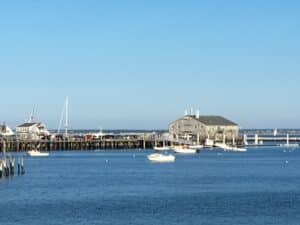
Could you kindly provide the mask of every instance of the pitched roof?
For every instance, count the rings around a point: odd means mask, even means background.
[[[34,125],[38,125],[38,123],[25,123],[18,126],[19,127],[30,127]]]
[[[199,116],[199,118],[196,118],[196,116],[189,116],[191,117],[198,120],[202,123],[206,125],[215,126],[237,126],[237,124],[223,117],[219,116]]]

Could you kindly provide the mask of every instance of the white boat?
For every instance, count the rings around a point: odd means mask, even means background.
[[[224,143],[216,143],[215,145],[216,147],[224,149],[226,151],[231,151],[242,152],[246,152],[247,150],[248,149],[234,146],[230,146]]]
[[[208,147],[213,147],[214,143],[214,141],[208,138],[205,140],[205,146]]]
[[[205,146],[201,145],[190,145],[189,147],[190,149],[194,149],[198,150],[203,148]]]
[[[290,142],[290,138],[289,134],[287,134],[286,143],[287,144],[282,144],[278,145],[281,147],[290,148],[296,148],[300,146],[298,145],[300,144],[296,143],[291,144]]]
[[[231,150],[232,151],[241,152],[245,152],[248,150],[246,148],[236,147],[231,147],[230,151]]]
[[[174,162],[175,160],[175,156],[173,155],[166,155],[158,153],[154,153],[147,156],[147,157],[150,161],[155,162]]]
[[[157,151],[167,151],[171,149],[168,147],[159,147],[155,146],[153,149]]]
[[[45,157],[49,156],[49,153],[47,152],[41,152],[37,150],[31,150],[27,152],[28,155],[32,157]]]
[[[177,153],[186,154],[193,154],[197,153],[197,149],[193,149],[188,147],[176,146],[172,148],[173,151]]]
[[[293,144],[287,143],[289,144],[282,144],[278,145],[281,147],[288,148],[295,148],[299,147],[299,144]]]

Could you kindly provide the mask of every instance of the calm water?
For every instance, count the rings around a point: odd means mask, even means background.
[[[103,152],[71,152],[52,153],[50,158],[26,158],[26,175],[0,181],[0,224],[7,225],[57,225],[130,224],[169,224],[244,225],[266,224],[271,225],[300,224],[300,148],[293,151],[285,151],[279,148],[251,149],[246,153],[230,153],[206,151],[192,156],[185,156],[177,155],[177,162],[170,164],[150,164],[145,157],[152,151],[141,152],[127,151]]]

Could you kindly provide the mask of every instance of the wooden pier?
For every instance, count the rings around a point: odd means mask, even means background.
[[[7,138],[3,139],[0,143],[0,150],[2,150],[5,142],[6,152],[24,152],[36,149],[42,151],[60,151],[83,150],[96,150],[101,149],[105,150],[128,149],[149,149],[155,146],[167,146],[176,145],[191,144],[191,141],[184,140],[168,139],[164,138],[161,134],[150,134],[148,133],[143,134],[139,134],[123,135],[119,135],[96,139],[92,138],[83,137],[71,136],[67,138],[63,138],[48,140],[20,140],[15,137]],[[242,137],[236,140],[237,144],[242,144],[243,140]],[[205,144],[205,139],[201,140],[200,139],[198,144]]]
[[[4,149],[3,148],[5,142],[6,152],[23,152],[35,149],[42,151],[56,151],[79,150],[85,150],[108,149],[143,149],[152,148],[155,144],[155,139],[151,137],[146,138],[142,136],[128,139],[124,138],[95,139],[90,139],[70,138],[55,140],[18,140],[14,138],[6,139],[0,143],[0,150]]]
[[[132,133],[129,135],[112,135],[99,138],[92,138],[87,135],[80,136],[74,135],[64,138],[64,137],[52,139],[30,140],[20,140],[15,137],[8,137],[0,139],[0,152],[5,148],[7,152],[25,152],[30,150],[51,151],[60,151],[83,150],[96,150],[101,149],[105,150],[128,149],[149,149],[155,146],[188,145],[193,143],[189,140],[165,139],[161,133]],[[252,134],[251,135],[243,134],[233,142],[232,140],[226,140],[226,143],[240,146],[249,144],[260,145],[263,143],[269,143],[273,142],[278,143],[300,143],[300,136],[294,136],[286,135],[276,136]],[[195,139],[193,144],[205,144],[205,139],[200,139],[195,141]],[[212,139],[215,143],[219,143],[221,141]]]

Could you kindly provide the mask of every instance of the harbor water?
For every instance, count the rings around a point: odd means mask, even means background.
[[[140,151],[56,152],[51,153],[50,157],[42,158],[25,158],[26,176],[14,177],[0,180],[0,224],[7,225],[98,225],[118,224],[131,225],[175,224],[186,225],[190,224],[217,225],[254,225],[258,224],[279,225],[300,225],[300,149],[274,148],[253,148],[244,153],[213,151],[206,150],[196,155],[176,155],[176,162],[161,164],[150,163],[146,157],[152,150]]]

